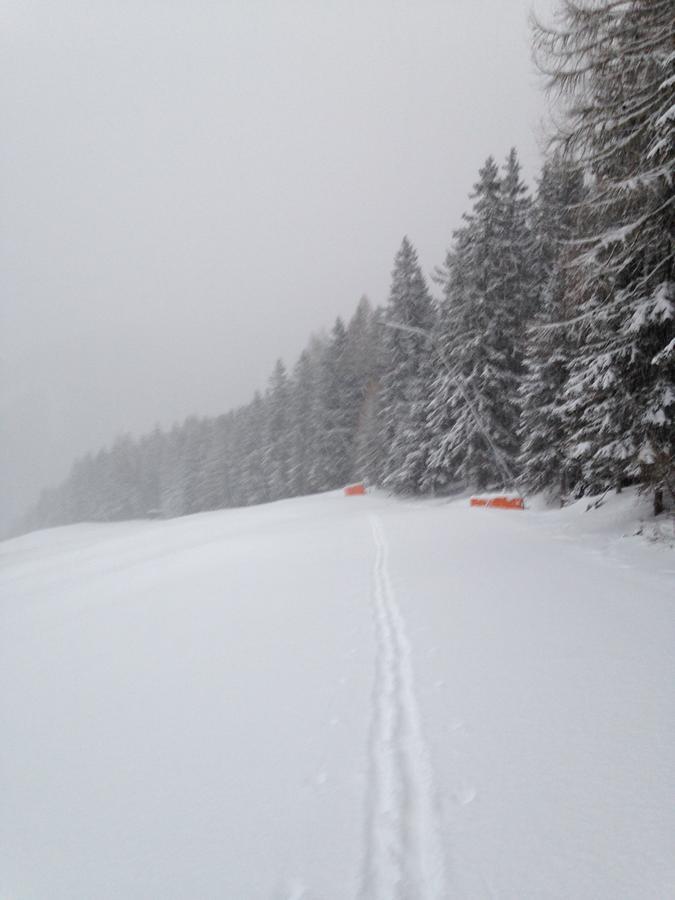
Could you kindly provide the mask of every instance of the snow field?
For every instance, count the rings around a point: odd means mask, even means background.
[[[232,510],[167,521],[74,526],[30,535],[0,545],[0,897],[4,900],[119,898],[274,898],[280,900],[483,898],[663,898],[675,894],[674,738],[675,559],[667,548],[619,536],[635,523],[634,497],[626,496],[587,516],[580,507],[562,512],[473,510],[464,501],[398,502],[375,496],[347,499],[335,493],[241,510]]]
[[[376,644],[376,674],[373,691],[373,715],[369,740],[370,762],[366,811],[367,828],[361,898],[425,897],[431,899],[445,897],[444,854],[428,752],[422,732],[416,699],[410,645],[389,575],[389,548],[380,519],[373,514],[371,524],[376,551],[373,591]]]

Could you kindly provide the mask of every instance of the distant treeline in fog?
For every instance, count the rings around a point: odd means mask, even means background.
[[[639,483],[653,492],[656,510],[673,494],[675,375],[675,218],[672,198],[675,168],[672,0],[635,0],[604,4],[560,2],[561,18],[553,31],[534,22],[535,53],[557,99],[558,129],[532,195],[523,183],[515,150],[500,167],[491,157],[480,167],[467,212],[434,279],[437,297],[431,292],[407,237],[395,257],[388,303],[373,310],[363,298],[348,324],[338,319],[328,335],[312,338],[290,372],[278,361],[265,391],[245,406],[215,418],[191,418],[168,432],[158,430],[138,440],[123,436],[111,448],[79,460],[62,486],[46,492],[17,530],[81,521],[176,515],[261,502],[335,488],[358,478],[402,494],[443,493],[461,485],[481,489],[505,484],[566,498]]]

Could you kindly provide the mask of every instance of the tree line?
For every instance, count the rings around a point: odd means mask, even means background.
[[[406,236],[395,257],[388,303],[374,309],[364,297],[347,323],[338,318],[329,334],[312,337],[290,372],[278,360],[266,389],[245,406],[214,418],[191,418],[167,431],[157,430],[141,438],[120,437],[112,447],[78,460],[63,485],[45,492],[17,530],[85,520],[116,520],[155,515],[170,516],[257,503],[336,488],[357,478],[401,494],[447,493],[462,487],[485,489],[504,486],[566,499],[636,484],[652,491],[656,513],[675,498],[673,412],[675,405],[675,223],[673,180],[675,173],[673,45],[675,34],[672,0],[561,0],[555,28],[533,21],[535,54],[556,99],[557,125],[533,194],[524,183],[515,149],[499,164],[490,156],[479,170],[468,209],[433,280],[436,295],[422,272],[414,246]]]

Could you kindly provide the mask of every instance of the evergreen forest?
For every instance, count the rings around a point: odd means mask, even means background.
[[[674,501],[675,393],[675,226],[673,180],[675,173],[675,20],[672,0],[561,0],[554,28],[532,21],[534,56],[550,90],[555,120],[544,162],[533,186],[525,184],[516,149],[479,163],[462,221],[452,235],[445,259],[429,280],[422,271],[413,241],[405,236],[394,257],[388,301],[376,308],[363,296],[347,322],[338,317],[329,332],[311,338],[291,368],[278,360],[266,388],[246,405],[213,418],[191,418],[165,432],[159,428],[139,438],[123,435],[110,447],[77,460],[64,484],[46,491],[15,531],[82,521],[110,521],[152,516],[171,517],[330,490],[357,480],[403,495],[440,495],[462,490],[512,489],[524,494],[542,492],[561,502],[637,484],[650,493],[657,514]]]

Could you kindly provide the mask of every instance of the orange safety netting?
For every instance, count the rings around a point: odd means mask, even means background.
[[[470,506],[483,507],[494,507],[506,509],[515,509],[524,510],[525,506],[523,499],[519,497],[511,498],[504,496],[497,496],[499,497],[488,498],[472,497],[470,501]]]
[[[366,493],[366,489],[364,483],[356,483],[351,485],[345,486],[344,490],[344,494],[347,496],[362,495]]]

